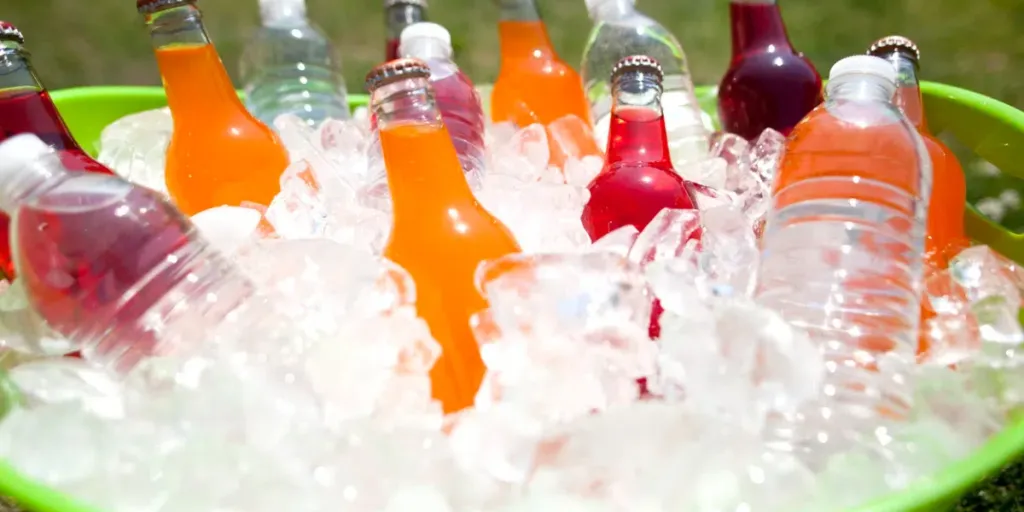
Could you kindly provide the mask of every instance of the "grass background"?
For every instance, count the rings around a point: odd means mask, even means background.
[[[922,51],[923,78],[969,88],[1024,109],[1024,0],[782,0],[791,39],[798,48],[810,56],[824,74],[832,63],[849,54],[862,53],[874,39],[896,32],[916,40]],[[39,73],[50,88],[108,84],[159,84],[159,80],[146,33],[130,0],[0,0],[0,18],[17,24],[25,33]],[[728,3],[724,0],[638,0],[639,7],[668,26],[685,46],[696,84],[715,84],[724,71],[729,57]],[[384,29],[381,0],[308,0],[310,15],[342,49],[349,91],[360,92],[363,75],[383,58]],[[446,25],[452,33],[459,63],[479,84],[493,81],[499,65],[495,20],[498,12],[492,0],[431,0],[430,19]],[[237,77],[237,59],[249,33],[258,21],[256,0],[199,0],[207,21],[207,27],[232,75]],[[557,50],[569,63],[579,63],[589,24],[582,0],[538,0]],[[993,173],[984,163],[965,157],[972,202],[1003,195],[1007,211],[1002,222],[1016,231],[1024,231],[1024,210],[1013,208],[1014,191],[1024,192],[1023,182]],[[1024,510],[1024,501],[1016,488],[1024,472],[1017,466],[1010,466],[993,483],[970,495],[961,505],[961,510]]]

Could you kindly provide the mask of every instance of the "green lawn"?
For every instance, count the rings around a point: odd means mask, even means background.
[[[1024,0],[783,0],[791,38],[825,72],[837,58],[864,51],[875,38],[897,32],[916,40],[922,51],[923,77],[968,88],[1024,109]],[[1,0],[0,17],[23,28],[40,74],[51,88],[103,84],[159,84],[146,33],[129,0]],[[686,46],[696,84],[715,84],[727,65],[729,51],[726,0],[639,0],[640,7],[669,26]],[[384,31],[380,0],[309,0],[311,14],[342,48],[349,91],[359,91],[366,71],[382,59]],[[460,64],[479,84],[494,80],[498,66],[494,3],[488,0],[433,0],[431,19],[447,26],[452,32]],[[232,74],[247,35],[257,20],[256,0],[198,0],[206,15],[208,28]],[[589,25],[581,0],[539,0],[556,47],[567,62],[578,63]],[[1001,480],[965,501],[962,510],[1024,510],[1016,486],[1022,473],[1019,467],[1011,467]],[[966,161],[973,183],[972,200],[993,196],[1010,187],[1024,191],[1020,181],[985,176],[978,165]],[[1024,213],[1020,209],[1003,220],[1016,230],[1024,230]]]

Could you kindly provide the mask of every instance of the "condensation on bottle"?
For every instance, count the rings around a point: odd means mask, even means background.
[[[932,166],[920,135],[890,100],[896,90],[896,74],[889,62],[870,56],[854,56],[839,61],[832,69],[825,103],[816,108],[793,130],[777,175],[763,239],[757,301],[780,312],[791,323],[804,329],[822,350],[826,360],[824,384],[820,398],[801,412],[795,424],[784,424],[773,430],[777,439],[816,454],[828,454],[858,446],[884,451],[884,445],[872,436],[859,438],[861,432],[875,432],[887,423],[905,417],[911,402],[912,385],[907,370],[914,363],[918,338],[919,292],[924,256],[924,239]]]

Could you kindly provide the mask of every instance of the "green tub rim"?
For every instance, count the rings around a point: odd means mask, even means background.
[[[1024,160],[1015,155],[1024,155],[1024,112],[997,100],[953,86],[926,82],[922,86],[931,127],[936,134],[949,128],[966,145],[1007,174],[1024,180]],[[968,490],[1024,452],[1024,418],[1015,417],[1011,424],[971,456],[920,480],[904,490],[887,495],[848,512],[922,512],[940,510],[953,504]],[[161,87],[129,86],[101,86],[52,91],[52,96],[76,136],[87,135],[79,123],[96,113],[89,105],[99,98],[140,106],[135,110],[126,110],[120,115],[147,108],[156,108],[165,104]],[[34,512],[98,512],[92,508],[21,475],[5,462],[0,460],[0,494],[9,496],[22,506]],[[1024,234],[1010,233],[972,210],[967,216],[967,229],[972,238],[989,245],[1019,262],[1024,262]],[[697,93],[701,107],[714,113],[716,88],[699,86]],[[98,131],[92,130],[88,136],[79,139],[85,149],[95,151],[94,142],[98,140]],[[349,95],[352,107],[366,106],[368,98],[364,95]]]

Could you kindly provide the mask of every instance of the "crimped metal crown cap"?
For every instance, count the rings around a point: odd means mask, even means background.
[[[867,53],[871,55],[882,56],[887,53],[898,51],[907,55],[916,61],[920,61],[920,52],[916,44],[908,38],[898,35],[891,35],[880,39],[874,42],[869,49]]]
[[[402,79],[415,78],[430,78],[430,71],[428,65],[422,61],[412,58],[399,58],[378,66],[369,72],[365,80],[365,87],[367,91],[372,92],[380,87],[397,81]]]
[[[417,6],[425,9],[429,6],[427,0],[384,0],[384,5],[385,9],[398,5],[408,5]]]
[[[140,14],[149,14],[170,8],[188,4],[194,4],[198,0],[137,0],[137,9]]]
[[[4,21],[0,21],[0,41],[12,41],[20,44],[24,44],[25,40],[23,35],[19,29],[9,22]]]
[[[613,67],[611,77],[612,81],[624,73],[632,71],[636,71],[655,74],[660,82],[664,76],[662,67],[654,58],[644,55],[634,55],[623,58]]]

